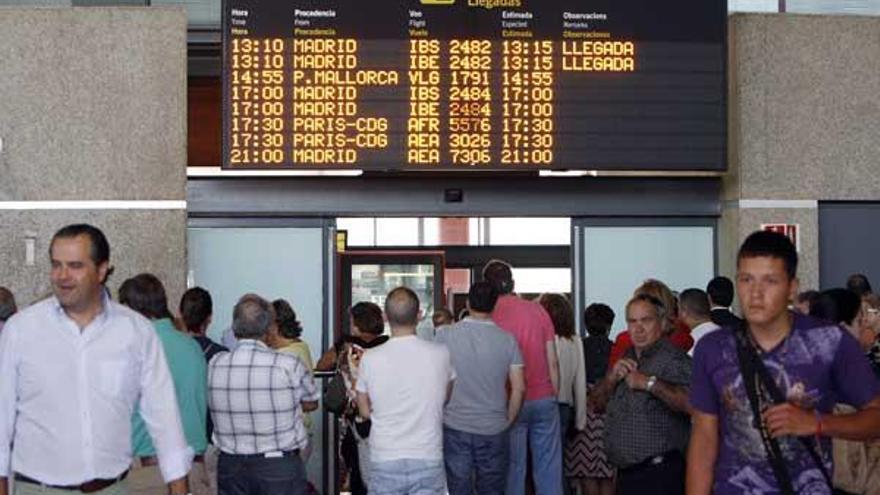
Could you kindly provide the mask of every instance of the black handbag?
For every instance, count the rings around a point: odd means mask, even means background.
[[[334,414],[340,415],[345,412],[348,401],[348,397],[344,378],[338,371],[327,383],[323,395],[323,405],[324,409]]]
[[[340,364],[345,355],[340,345],[337,349],[337,354],[336,371],[332,378],[327,382],[323,394],[323,406],[325,410],[338,415],[345,414],[349,400],[345,379],[340,371],[341,367]]]
[[[794,495],[795,493],[790,476],[777,439],[770,436],[769,432],[762,424],[761,406],[758,396],[758,380],[762,384],[774,404],[781,404],[788,401],[776,385],[753,346],[749,341],[747,324],[744,320],[734,331],[739,365],[740,370],[754,417],[754,425],[760,432],[774,476],[783,495]],[[797,437],[820,470],[830,490],[834,490],[830,474],[816,450],[812,439],[804,437]]]

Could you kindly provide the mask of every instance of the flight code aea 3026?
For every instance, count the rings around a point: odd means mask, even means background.
[[[633,47],[629,41],[583,46],[577,52],[581,60],[574,65],[570,59],[572,50],[552,41],[493,40],[440,40],[424,39],[392,42],[397,50],[407,50],[408,66],[398,67],[380,70],[362,69],[357,39],[325,39],[303,40],[232,38],[229,44],[227,78],[227,144],[230,165],[322,164],[326,165],[381,164],[437,165],[546,164],[553,163],[555,80],[559,71],[588,71],[583,67],[632,67]],[[403,97],[388,103],[408,110],[408,115],[369,115],[361,108],[372,87],[393,87],[406,80],[410,91],[396,93]],[[405,155],[383,153],[397,142]]]

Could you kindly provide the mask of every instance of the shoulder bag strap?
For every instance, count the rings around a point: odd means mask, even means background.
[[[784,461],[778,441],[770,436],[768,430],[763,426],[760,403],[757,387],[757,373],[755,361],[760,361],[748,342],[746,334],[747,328],[744,324],[734,331],[740,370],[752,411],[754,420],[753,425],[760,433],[775,478],[783,495],[795,495],[789,472]]]
[[[755,355],[755,368],[759,378],[775,404],[787,403],[787,399],[780,390],[764,365],[762,360]],[[831,476],[820,456],[817,450],[817,442],[811,437],[802,437],[797,437],[821,472],[828,486],[833,489],[833,484]],[[752,352],[754,355],[754,348]]]

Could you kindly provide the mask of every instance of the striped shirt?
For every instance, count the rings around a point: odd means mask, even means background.
[[[219,353],[209,362],[208,379],[209,396],[208,404],[214,424],[214,444],[223,452],[231,454],[253,454],[301,449],[307,445],[308,437],[303,422],[302,402],[318,401],[319,397],[314,381],[308,369],[296,356],[271,350],[264,343],[254,340],[243,339],[232,352]]]

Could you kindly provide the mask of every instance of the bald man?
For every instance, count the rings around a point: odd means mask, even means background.
[[[451,393],[454,373],[449,352],[445,346],[416,338],[419,310],[419,299],[409,288],[400,287],[391,291],[386,298],[385,311],[391,330],[392,337],[388,342],[363,355],[356,386],[359,412],[362,417],[373,419],[370,434],[370,479],[366,480],[370,491],[380,493],[445,493],[445,474],[443,462],[442,430],[443,408]]]

